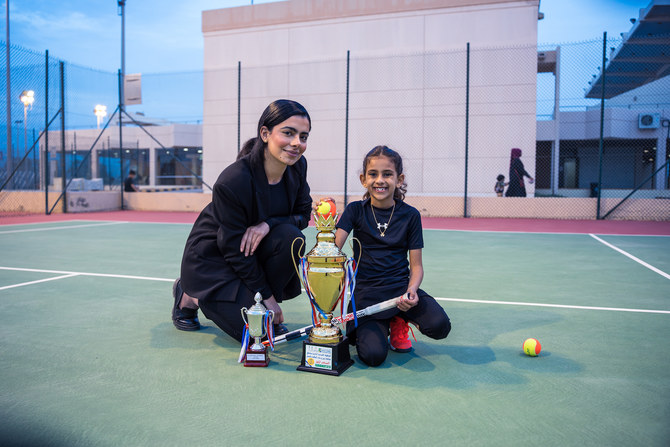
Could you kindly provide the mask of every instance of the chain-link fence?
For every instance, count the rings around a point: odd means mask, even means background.
[[[119,112],[119,75],[63,62],[17,46],[10,46],[10,77],[2,76],[1,85],[9,100],[0,115],[0,121],[7,124],[0,131],[0,216],[35,213],[70,212],[119,209],[124,207],[123,194],[131,189],[142,189],[151,191],[174,190],[202,190],[202,142],[200,121],[202,113],[202,72],[147,75],[148,86],[143,92],[150,115],[142,111]],[[157,120],[156,116],[169,117]],[[124,125],[119,128],[119,119]],[[4,42],[1,49],[6,52]]]
[[[206,192],[220,171],[202,160],[231,159],[241,144],[255,133],[259,113],[270,101],[285,96],[306,105],[319,134],[309,141],[309,179],[313,192],[354,200],[363,194],[358,178],[365,153],[375,145],[386,144],[403,154],[408,188],[407,200],[430,216],[670,219],[669,158],[670,76],[653,64],[670,51],[670,39],[653,37],[630,49],[620,38],[553,45],[487,48],[465,45],[459,50],[428,53],[370,57],[348,54],[335,60],[293,63],[279,66],[247,67],[243,61],[224,70],[142,75],[142,106],[126,106],[127,113],[119,114],[119,75],[67,64],[18,47],[11,47],[11,114],[0,112],[0,121],[9,124],[0,131],[0,215],[21,212],[82,211],[100,208],[101,193],[111,193],[103,209],[123,207],[123,185],[131,170],[137,175],[130,182],[143,191],[181,190]],[[24,90],[34,90],[34,102],[26,107],[18,98]],[[511,157],[513,148],[520,148],[525,177]],[[502,198],[493,190],[500,175],[504,176]],[[107,105],[107,116],[95,116],[95,105]],[[217,128],[226,141],[206,136],[211,128]],[[119,129],[119,115],[125,125]]]

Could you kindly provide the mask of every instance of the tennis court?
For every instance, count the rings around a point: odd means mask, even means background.
[[[237,360],[241,346],[200,315],[205,328],[192,334],[175,330],[170,319],[172,282],[177,276],[190,223],[137,222],[100,217],[92,220],[84,214],[33,223],[0,223],[0,378],[1,446],[230,446],[239,445],[490,446],[550,446],[583,445],[610,446],[666,446],[670,444],[670,233],[667,221],[646,234],[594,233],[584,224],[582,232],[468,231],[482,224],[464,219],[461,229],[424,229],[424,289],[440,300],[452,321],[453,329],[447,340],[433,341],[417,332],[412,353],[391,353],[382,368],[366,368],[351,349],[355,364],[339,377],[295,371],[301,357],[301,341],[277,345],[268,368],[244,368]],[[310,308],[305,295],[283,304],[288,329],[297,329],[310,323]],[[539,357],[531,358],[520,351],[524,338],[536,337],[544,347]],[[315,243],[315,228],[306,229],[308,249]],[[508,221],[490,227],[507,228]]]

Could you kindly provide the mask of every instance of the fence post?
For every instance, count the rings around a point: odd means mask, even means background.
[[[49,141],[48,137],[49,133],[49,53],[46,49],[45,66],[45,131],[44,136],[45,140],[44,147],[44,178],[45,200],[45,214],[49,216],[48,193],[50,181],[49,163],[50,165],[49,154]]]
[[[464,196],[463,217],[468,218],[467,202],[468,196],[468,162],[469,140],[469,88],[470,66],[470,44],[468,41],[466,52],[466,98],[465,121],[465,157],[464,176],[465,180],[464,189]]]
[[[62,179],[63,214],[67,212],[66,176],[66,164],[65,157],[66,153],[65,144],[65,95],[64,90],[65,86],[64,77],[65,76],[64,69],[64,62],[60,61],[59,63],[60,79],[60,102],[61,124],[61,153],[62,161],[61,159]]]
[[[12,133],[11,125],[12,121],[11,116],[11,91],[10,80],[11,76],[10,53],[10,25],[9,16],[10,10],[9,5],[9,1],[6,1],[6,104],[7,116],[6,129],[7,135],[7,163],[6,171],[8,175],[12,172],[13,164]],[[10,179],[11,183],[9,185],[10,189],[13,184],[13,180]]]
[[[118,73],[119,85],[118,89],[119,95],[119,148],[120,170],[120,179],[121,201],[121,210],[124,210],[124,180],[123,157],[122,130],[122,118],[124,111],[123,84],[123,74],[120,69]]]
[[[601,220],[601,215],[600,211],[601,205],[602,175],[602,166],[604,139],[604,109],[605,99],[606,77],[606,69],[605,65],[607,60],[606,58],[607,40],[607,32],[604,32],[603,37],[602,66],[602,83],[600,113],[600,128],[599,151],[599,174],[598,179],[597,202],[597,220]]]
[[[344,170],[344,207],[346,208],[348,201],[347,190],[348,180],[347,182],[348,162],[348,135],[349,113],[349,91],[350,85],[349,81],[350,75],[350,50],[347,50],[346,69],[346,73],[345,116],[345,147]]]

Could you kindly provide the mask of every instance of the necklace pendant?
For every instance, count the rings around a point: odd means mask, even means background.
[[[377,228],[380,234],[380,237],[385,237],[385,233],[387,230],[389,226],[391,220],[393,216],[393,213],[395,209],[395,202],[388,221],[385,223],[381,223],[377,222],[377,221],[372,204],[370,204],[372,212],[373,217],[377,226]]]

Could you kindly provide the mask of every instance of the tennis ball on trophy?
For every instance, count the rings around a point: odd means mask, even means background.
[[[331,199],[321,201],[317,207],[317,213],[323,217],[328,218],[336,214],[336,205]]]
[[[527,338],[523,343],[523,351],[526,355],[534,357],[540,353],[541,349],[541,344],[537,339],[533,338]]]

